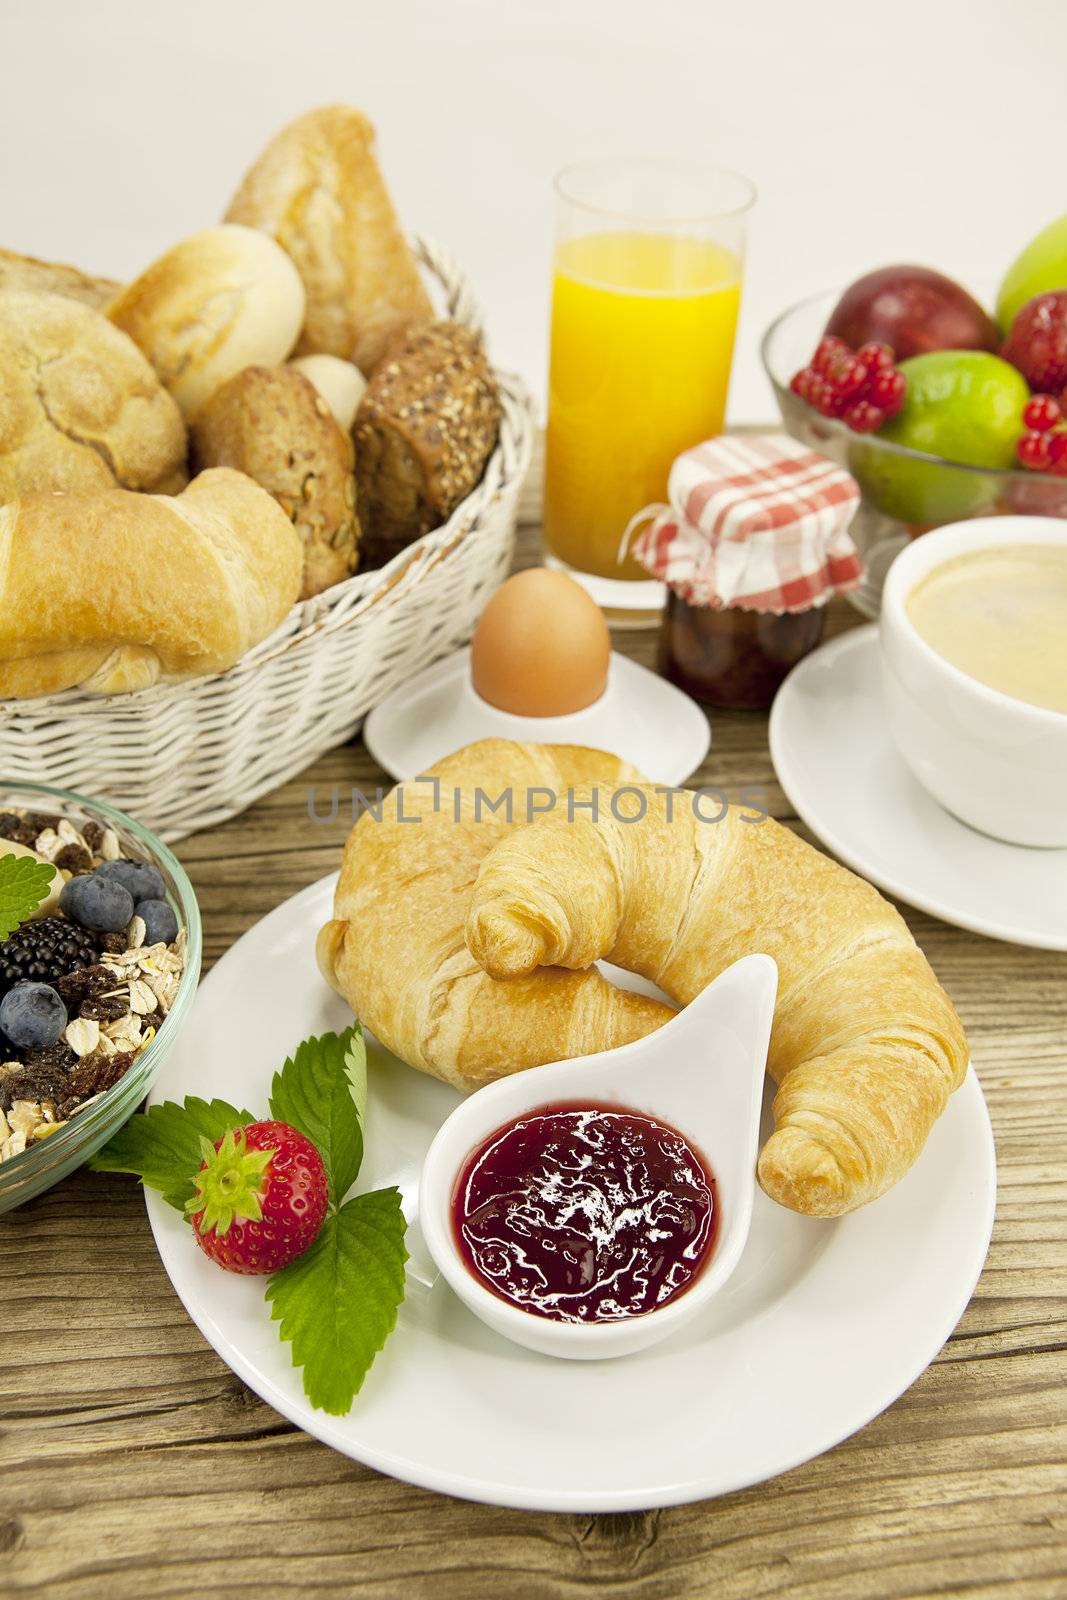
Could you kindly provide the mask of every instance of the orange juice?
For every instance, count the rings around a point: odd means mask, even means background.
[[[605,232],[567,239],[558,248],[555,265],[543,519],[546,546],[555,556],[582,571],[613,578],[647,578],[634,561],[618,562],[620,540],[631,516],[648,503],[664,500],[670,466],[679,452],[722,431],[740,295],[740,262],[723,246],[697,238],[638,232]]]

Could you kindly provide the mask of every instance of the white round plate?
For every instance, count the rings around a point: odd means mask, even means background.
[[[781,786],[800,817],[841,861],[892,895],[947,922],[990,937],[1046,949],[1067,950],[1067,849],[1038,849],[1004,843],[974,831],[943,809],[912,776],[891,739],[884,710],[877,626],[868,626],[847,633],[809,656],[792,671],[777,694],[770,717],[770,751]]]
[[[712,739],[708,718],[692,699],[658,675],[626,657],[612,652],[606,691],[592,706],[568,716],[533,718],[503,713],[477,696],[470,683],[470,652],[468,648],[439,661],[404,683],[371,711],[362,729],[365,745],[382,768],[399,781],[416,778],[441,758],[470,743],[492,737],[526,742],[576,744],[606,750],[632,763],[653,782],[679,786],[700,766]]]
[[[687,1502],[765,1480],[829,1448],[879,1413],[913,1382],[943,1345],[969,1300],[988,1248],[995,1198],[994,1150],[985,1104],[973,1072],[953,1098],[912,1173],[878,1203],[834,1223],[800,1218],[758,1193],[746,1253],[722,1293],[675,1337],[639,1355],[600,1362],[568,1362],[534,1354],[491,1333],[432,1272],[409,1227],[415,1268],[397,1324],[346,1418],[312,1410],[264,1303],[262,1282],[221,1273],[196,1247],[179,1215],[150,1191],[147,1207],[164,1266],[191,1317],[222,1358],[277,1411],[328,1445],[385,1473],[440,1492],[513,1507],[563,1511],[618,1511]],[[325,879],[279,907],[236,943],[206,979],[151,1098],[219,1094],[256,1112],[265,1108],[271,1075],[303,1036],[347,1025],[348,1011],[320,980],[313,954],[314,933],[331,912],[334,879]],[[417,1174],[431,1137],[457,1098],[453,1090],[394,1063],[372,1062],[361,1189],[397,1181],[412,1220]]]

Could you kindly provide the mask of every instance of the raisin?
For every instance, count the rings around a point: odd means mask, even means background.
[[[99,936],[99,942],[103,951],[112,954],[124,954],[128,947],[127,936],[125,930],[120,932],[104,933]]]
[[[115,1021],[126,1015],[129,1009],[128,999],[125,995],[90,997],[82,1001],[78,1015],[83,1018],[103,1022]]]
[[[88,820],[80,830],[87,845],[93,852],[98,851],[103,841],[105,829],[94,820]]]
[[[64,1116],[69,1116],[75,1107],[82,1102],[109,1089],[122,1078],[133,1062],[135,1055],[131,1052],[121,1052],[109,1057],[101,1051],[95,1051],[80,1060],[70,1073],[66,1081],[64,1098],[58,1105],[59,1112]]]
[[[89,850],[77,843],[72,842],[63,846],[53,858],[53,866],[69,871],[73,874],[81,874],[92,870],[93,859]]]

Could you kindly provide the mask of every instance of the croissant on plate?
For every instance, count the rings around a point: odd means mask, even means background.
[[[779,965],[779,988],[768,1066],[777,1088],[774,1131],[759,1157],[759,1182],[774,1199],[805,1215],[836,1216],[878,1197],[908,1171],[967,1067],[967,1045],[958,1016],[899,914],[875,889],[774,822],[734,807],[718,822],[700,820],[689,793],[648,786],[613,757],[598,752],[487,741],[458,752],[430,771],[439,781],[437,813],[426,781],[422,807],[404,785],[403,815],[418,811],[422,826],[399,823],[386,801],[381,822],[363,817],[348,840],[334,920],[320,934],[319,959],[328,978],[386,1045],[412,1064],[468,1089],[521,1067],[610,1047],[662,1024],[671,1012],[656,1002],[612,989],[591,965],[602,957],[653,981],[683,1006],[731,962],[752,951],[768,952]],[[512,793],[512,817],[475,808],[476,789]],[[557,795],[555,808],[526,826],[528,790]]]

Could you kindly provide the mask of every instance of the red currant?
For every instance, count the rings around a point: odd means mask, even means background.
[[[1067,477],[1067,431],[1063,432],[1058,431],[1047,436],[1048,446],[1049,468],[1055,475]]]
[[[866,386],[868,375],[866,365],[851,355],[835,357],[831,362],[825,375],[834,392],[842,401],[858,398]]]
[[[819,375],[824,377],[828,375],[828,370],[831,363],[837,356],[851,356],[852,352],[844,341],[834,336],[825,336],[820,342],[810,363],[813,370]]]
[[[1020,463],[1029,470],[1041,472],[1047,470],[1050,464],[1049,438],[1045,433],[1037,431],[1028,431],[1017,441],[1016,452]]]
[[[907,386],[905,375],[893,366],[881,368],[875,372],[868,386],[866,397],[889,417],[895,416],[900,410],[904,402]]]
[[[813,379],[809,396],[809,404],[824,417],[830,418],[835,417],[839,414],[840,404],[839,399],[828,379],[817,376]]]
[[[853,402],[843,413],[843,419],[847,426],[854,431],[862,433],[875,432],[885,420],[885,414],[881,408],[864,399]]]
[[[857,352],[857,356],[872,372],[893,367],[895,362],[894,352],[888,345],[880,342],[871,341],[862,345]]]
[[[1022,417],[1025,426],[1040,433],[1045,433],[1054,427],[1061,419],[1061,408],[1057,400],[1052,395],[1038,394],[1033,396],[1023,410]]]

